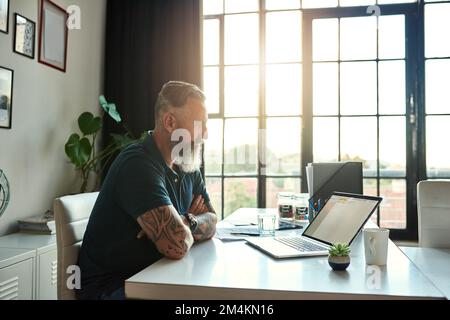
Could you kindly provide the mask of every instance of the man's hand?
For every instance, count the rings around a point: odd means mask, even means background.
[[[209,211],[208,206],[205,204],[203,196],[201,195],[195,196],[194,194],[194,198],[192,202],[191,206],[187,212],[196,216],[206,213]]]
[[[196,214],[198,222],[198,227],[193,231],[194,241],[198,242],[211,239],[215,235],[216,231],[217,217],[215,211],[210,202],[205,204],[203,197],[199,196],[193,200],[193,206],[195,210],[194,205],[200,201],[201,205],[198,212],[201,212]],[[192,211],[188,213],[194,214]],[[197,199],[200,197],[201,200]]]
[[[217,217],[215,213],[210,212],[206,212],[197,216],[198,224],[197,228],[192,232],[195,241],[198,242],[208,240],[212,238],[215,235],[216,231]]]

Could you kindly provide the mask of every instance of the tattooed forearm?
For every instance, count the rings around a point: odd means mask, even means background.
[[[215,214],[216,213],[208,212],[197,216],[198,221],[198,225],[196,229],[193,233],[194,239],[197,242],[206,240],[210,239],[214,236],[216,232],[216,228],[217,218]]]
[[[145,232],[150,240],[154,242],[158,250],[166,257],[174,259],[181,259],[187,252],[193,244],[193,238],[190,230],[186,227],[178,213],[173,206],[164,206],[150,211],[140,216],[137,221]]]

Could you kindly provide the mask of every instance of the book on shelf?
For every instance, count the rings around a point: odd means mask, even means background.
[[[50,211],[48,211],[44,214],[30,217],[22,219],[18,221],[19,225],[20,232],[27,233],[38,234],[51,235],[56,233],[56,228],[53,213]]]

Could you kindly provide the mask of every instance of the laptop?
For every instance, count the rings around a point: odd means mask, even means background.
[[[305,230],[301,236],[270,237],[246,238],[248,244],[278,259],[284,258],[317,256],[321,256],[328,255],[328,250],[333,244],[340,243],[351,244],[381,202],[383,198],[337,192],[333,194],[317,215]]]

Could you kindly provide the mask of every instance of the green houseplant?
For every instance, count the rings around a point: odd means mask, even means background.
[[[65,146],[65,152],[70,161],[75,167],[80,174],[82,182],[80,192],[83,193],[87,191],[89,180],[92,174],[95,174],[95,182],[93,190],[98,190],[101,175],[108,163],[115,154],[133,143],[142,140],[144,134],[139,138],[134,138],[127,126],[123,121],[114,103],[108,103],[103,95],[99,97],[99,102],[104,112],[116,122],[122,126],[126,133],[122,135],[120,134],[111,134],[112,140],[103,150],[97,151],[97,141],[98,135],[102,127],[102,117],[95,117],[91,112],[86,112],[81,114],[78,119],[78,126],[81,134],[75,133],[71,134]]]
[[[350,247],[346,244],[344,244],[338,243],[334,245],[329,249],[329,253],[328,262],[329,264],[333,270],[342,271],[347,269],[350,264],[350,255],[351,251]]]

